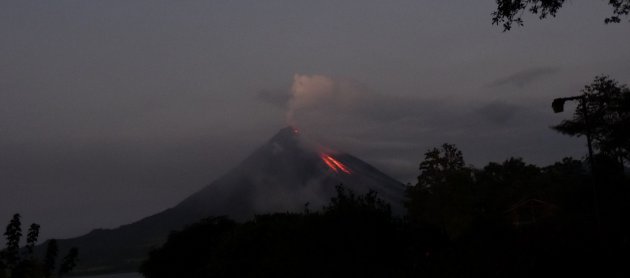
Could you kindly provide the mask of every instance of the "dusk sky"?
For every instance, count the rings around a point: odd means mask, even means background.
[[[489,161],[502,161],[512,156],[543,166],[568,156],[583,157],[585,139],[563,136],[548,128],[571,115],[574,105],[569,105],[564,114],[553,114],[550,105],[552,98],[575,95],[598,74],[606,74],[626,85],[630,82],[630,23],[604,25],[603,20],[612,13],[606,1],[576,0],[565,5],[555,18],[541,21],[526,15],[525,25],[506,32],[491,23],[491,12],[496,8],[494,0],[412,1],[227,1],[1,1],[0,12],[0,223],[7,223],[13,213],[22,213],[24,222],[42,224],[42,238],[79,236],[95,228],[114,228],[171,207],[228,171],[290,122],[302,133],[335,149],[351,153],[405,183],[414,181],[425,150],[449,141],[462,149],[466,162],[482,168]]]

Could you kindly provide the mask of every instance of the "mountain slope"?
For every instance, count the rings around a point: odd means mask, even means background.
[[[348,154],[333,154],[323,151],[321,147],[304,142],[296,131],[289,127],[282,130],[267,143],[257,150],[242,163],[224,176],[182,202],[176,207],[205,210],[203,212],[218,215],[229,215],[237,219],[249,218],[256,213],[302,210],[307,202],[311,208],[318,208],[327,203],[335,193],[335,186],[342,184],[346,187],[358,193],[367,193],[370,189],[379,192],[379,196],[392,204],[395,211],[399,212],[404,188],[401,183],[389,177],[368,164]],[[331,169],[321,155],[328,156],[346,166],[351,173]]]
[[[77,272],[90,273],[135,270],[150,248],[162,243],[171,230],[180,229],[205,217],[226,215],[237,220],[245,220],[256,214],[272,212],[303,211],[307,203],[310,210],[318,209],[329,202],[336,192],[335,187],[340,184],[361,195],[371,190],[377,191],[379,197],[390,203],[394,213],[402,214],[402,202],[404,187],[401,183],[389,177],[368,164],[349,154],[333,152],[323,147],[305,142],[296,130],[289,127],[281,130],[273,137],[240,164],[225,175],[184,200],[174,207],[136,222],[110,230],[95,230],[83,236],[60,241],[60,246],[78,246],[82,258],[77,268]]]

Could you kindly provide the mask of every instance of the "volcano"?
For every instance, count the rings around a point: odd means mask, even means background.
[[[288,126],[280,131],[241,163],[226,174],[187,198],[174,207],[130,224],[114,229],[97,229],[83,236],[59,241],[60,246],[77,246],[81,253],[81,259],[76,269],[78,273],[104,273],[118,271],[135,271],[150,249],[163,243],[170,231],[180,229],[205,217],[218,216],[227,216],[239,221],[247,220],[257,214],[277,212],[299,212],[307,209],[316,210],[329,203],[330,199],[336,195],[336,187],[340,185],[358,194],[364,194],[370,191],[375,191],[377,196],[390,204],[394,214],[402,214],[402,205],[404,185],[350,154],[334,151],[304,139],[298,130]]]
[[[209,215],[228,215],[238,220],[246,219],[256,214],[273,212],[300,211],[304,209],[305,204],[316,209],[328,203],[336,193],[336,186],[341,185],[357,193],[365,194],[370,190],[376,191],[379,197],[390,203],[394,212],[400,212],[404,188],[401,183],[389,177],[370,165],[349,154],[331,151],[322,146],[306,142],[297,130],[290,126],[281,130],[266,143],[238,166],[224,176],[183,201],[177,207],[189,210],[196,210]]]

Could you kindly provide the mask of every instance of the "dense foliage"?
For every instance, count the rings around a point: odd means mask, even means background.
[[[549,16],[555,17],[559,9],[565,4],[566,0],[496,0],[497,8],[492,14],[492,22],[497,25],[501,24],[505,30],[511,30],[512,24],[523,25],[522,13],[529,12],[535,15],[538,15],[541,20]],[[623,17],[627,17],[630,12],[630,0],[607,0],[608,4],[612,9],[612,15],[604,20],[605,24],[612,23],[620,23]]]
[[[224,217],[209,218],[182,231],[171,234],[166,244],[161,248],[151,252],[149,260],[144,263],[141,271],[147,277],[339,277],[397,277],[406,270],[404,237],[401,223],[392,217],[389,207],[376,198],[374,192],[363,196],[357,196],[340,188],[337,197],[322,212],[284,213],[261,215],[246,223],[238,224]]]
[[[630,161],[630,89],[625,85],[621,85],[616,81],[607,76],[597,76],[591,84],[585,86],[582,92],[581,99],[572,119],[564,121],[558,125],[554,126],[554,129],[564,134],[575,136],[584,136],[589,134],[592,139],[594,147],[599,154],[599,163],[610,163],[617,164],[617,167],[623,168],[625,163]]]
[[[444,244],[434,251],[434,256],[420,272],[441,277],[461,276],[524,277],[555,275],[601,274],[630,275],[624,264],[630,257],[630,225],[625,221],[630,215],[630,208],[627,203],[630,196],[630,179],[619,171],[594,180],[581,161],[568,158],[547,167],[538,167],[513,158],[500,163],[490,163],[482,169],[464,166],[463,157],[447,155],[455,148],[446,144],[442,149],[435,149],[427,152],[418,184],[408,189],[408,225],[422,229],[433,227],[439,231]],[[437,172],[427,172],[427,163],[439,163],[448,157],[455,160],[449,165],[459,165]],[[599,194],[595,195],[592,188],[596,186]],[[442,177],[446,171],[448,179],[434,177]]]

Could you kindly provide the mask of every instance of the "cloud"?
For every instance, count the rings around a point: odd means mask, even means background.
[[[490,87],[513,86],[520,88],[523,88],[528,86],[533,83],[545,77],[559,72],[559,68],[555,67],[537,67],[521,71],[496,80],[487,85]]]
[[[495,124],[505,124],[509,122],[520,109],[521,107],[511,104],[499,101],[495,101],[484,105],[480,108],[475,111],[484,118]]]

